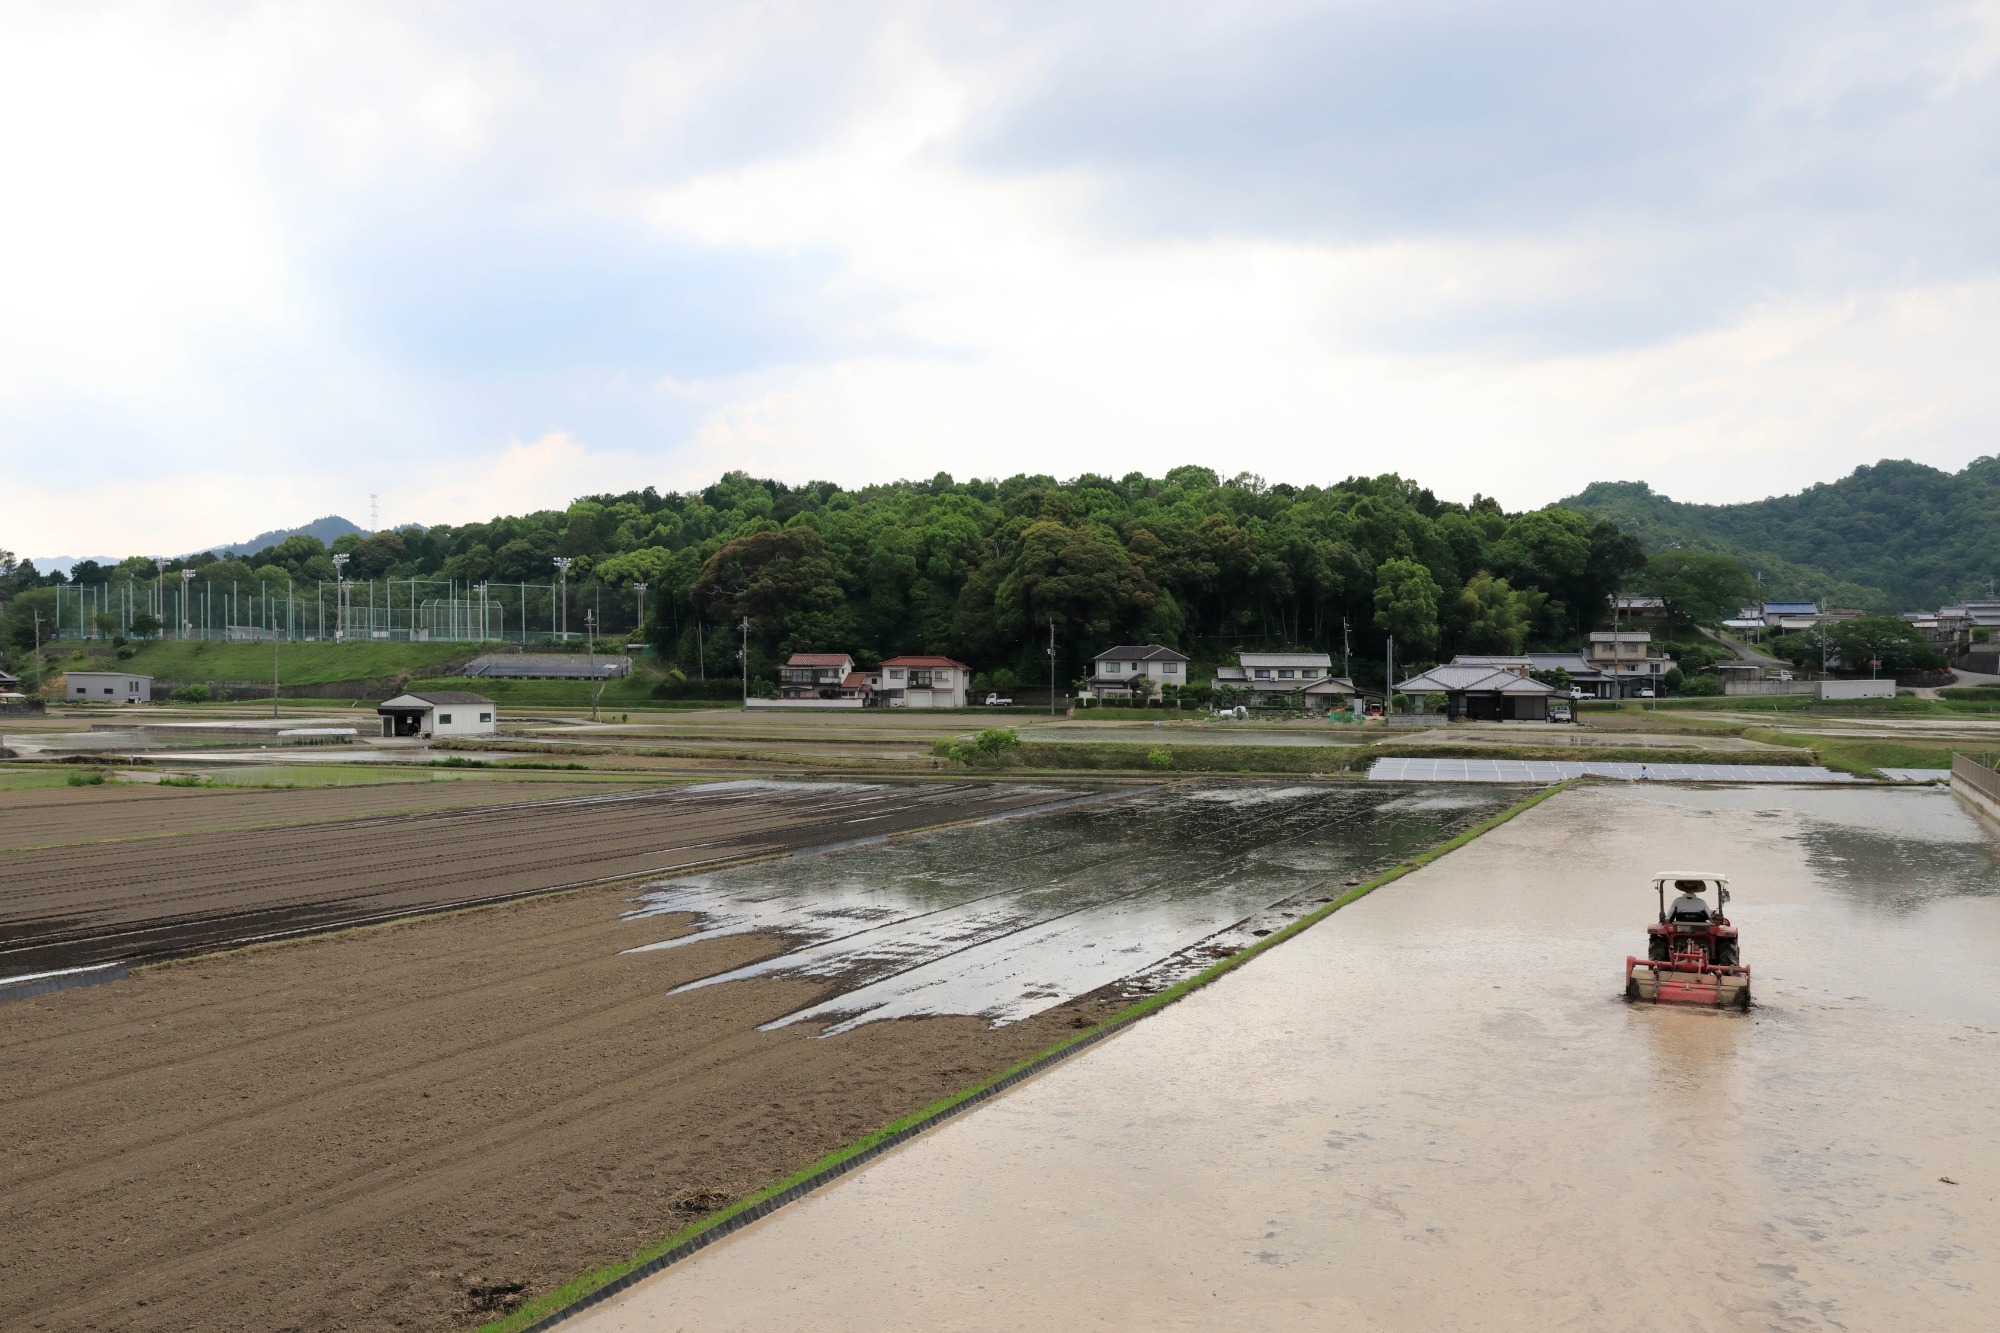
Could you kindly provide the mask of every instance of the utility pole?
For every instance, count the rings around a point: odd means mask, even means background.
[[[279,667],[281,641],[274,634],[273,641],[273,682],[272,715],[275,720],[279,715],[280,674]]]
[[[1056,687],[1055,674],[1056,666],[1055,625],[1052,617],[1049,622],[1049,645],[1047,651],[1049,660],[1050,682],[1050,717],[1054,717],[1056,713]]]
[[[741,620],[741,626],[742,640],[739,652],[742,674],[742,691],[744,703],[747,710],[747,645],[748,619],[745,615]]]
[[[1351,647],[1350,636],[1350,624],[1348,616],[1342,616],[1343,640],[1343,677],[1352,682],[1350,654]]]
[[[566,580],[567,572],[573,562],[572,557],[555,557],[554,563],[558,569],[560,582],[558,629],[559,640],[566,643],[567,639],[566,616]]]
[[[43,691],[43,672],[40,645],[39,622],[40,624],[39,609],[33,612],[34,624],[34,656],[36,671],[36,692],[39,697]]]
[[[644,597],[649,585],[645,582],[637,582],[633,586],[637,596],[636,632],[643,636],[644,632]]]
[[[589,669],[592,682],[592,704],[591,717],[593,722],[598,721],[598,706],[601,693],[601,682],[595,667],[594,642],[597,625],[594,611],[586,610],[586,634]]]
[[[164,598],[164,573],[165,567],[168,562],[165,557],[155,557],[155,561],[158,572],[158,578],[156,594],[157,608],[156,618],[160,621],[160,628],[155,632],[159,638],[164,639],[164,617],[165,613]]]
[[[1384,708],[1385,727],[1389,725],[1389,719],[1393,711],[1394,677],[1394,635],[1388,635],[1386,645],[1386,666]]]
[[[189,611],[189,606],[191,582],[196,572],[190,568],[183,568],[180,572],[183,586],[180,606],[182,626],[182,639],[191,638],[192,626]]]

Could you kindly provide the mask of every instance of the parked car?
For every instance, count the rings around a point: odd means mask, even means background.
[[[1012,706],[1013,702],[1012,698],[1005,698],[995,693],[989,693],[985,700],[985,705],[990,707],[997,706]]]
[[[1553,702],[1548,706],[1547,721],[1554,723],[1567,723],[1573,721],[1572,707],[1568,704],[1561,702]]]
[[[1636,697],[1644,699],[1652,699],[1656,698],[1656,692],[1651,686],[1642,686],[1636,692]]]

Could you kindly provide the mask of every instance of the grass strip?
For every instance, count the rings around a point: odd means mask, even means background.
[[[806,1167],[649,1246],[630,1259],[596,1268],[529,1302],[508,1316],[479,1326],[477,1333],[519,1333],[562,1311],[771,1198],[810,1181],[932,1119],[984,1097],[990,1090],[1037,1065],[1089,1044],[1204,987],[1370,893],[1462,847],[1575,784],[1568,780],[1544,789],[1451,838],[1414,855],[1372,879],[1345,892],[1283,928],[1170,987],[1138,1001],[1091,1028],[1078,1032],[964,1089],[940,1099],[828,1154]]]

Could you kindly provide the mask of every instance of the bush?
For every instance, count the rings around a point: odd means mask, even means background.
[[[102,772],[80,773],[68,774],[67,784],[73,787],[100,785],[105,784],[105,776]]]
[[[1711,697],[1723,695],[1722,683],[1719,678],[1711,673],[1689,678],[1682,682],[1679,692],[1686,697]]]
[[[178,702],[199,704],[211,701],[213,695],[208,685],[201,683],[193,683],[175,688],[170,694],[171,699]]]
[[[1018,752],[1021,743],[1018,732],[1012,728],[986,728],[967,741],[944,739],[934,743],[933,754],[959,763],[989,766],[999,765]]]
[[[740,680],[734,677],[704,680],[690,678],[673,670],[650,690],[651,697],[665,699],[733,700],[741,698],[742,686]]]
[[[1174,768],[1174,757],[1171,751],[1163,747],[1154,747],[1148,751],[1146,758],[1149,767],[1156,770],[1168,770]]]
[[[1677,665],[1669,669],[1662,678],[1662,683],[1668,692],[1679,692],[1683,687],[1686,677]]]

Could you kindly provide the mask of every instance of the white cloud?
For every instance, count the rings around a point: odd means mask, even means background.
[[[1992,239],[1962,225],[1995,185],[1977,150],[1993,97],[2000,8],[1991,3],[1868,16],[1770,10],[1744,44],[1717,44],[1730,13],[1703,10],[1665,77],[1631,64],[1617,16],[1601,11],[1565,55],[1536,49],[1531,74],[1563,85],[1493,132],[1477,95],[1520,87],[1502,77],[1462,97],[1415,67],[1403,104],[1327,100],[1299,51],[1360,51],[1370,97],[1391,98],[1432,20],[1360,4],[1216,23],[1210,10],[1041,21],[1016,10],[884,10],[863,24],[806,6],[602,11],[582,19],[344,4],[0,8],[0,152],[16,204],[0,218],[0,450],[52,465],[0,490],[0,545],[46,553],[184,548],[338,510],[358,519],[376,490],[391,521],[458,522],[635,485],[700,486],[731,466],[798,480],[1162,469],[1190,461],[1305,483],[1394,467],[1447,494],[1540,504],[1600,478],[1640,477],[1683,499],[1736,500],[1810,484],[1887,455],[1956,466],[1991,448],[2000,392],[1988,386],[2000,297]],[[1601,85],[1593,41],[1635,82],[1606,120],[1564,136]],[[1408,151],[1414,187],[1342,230],[1356,203]],[[1447,68],[1477,78],[1521,51],[1451,49]],[[569,291],[646,296],[577,307]],[[587,349],[545,365],[552,338]]]

